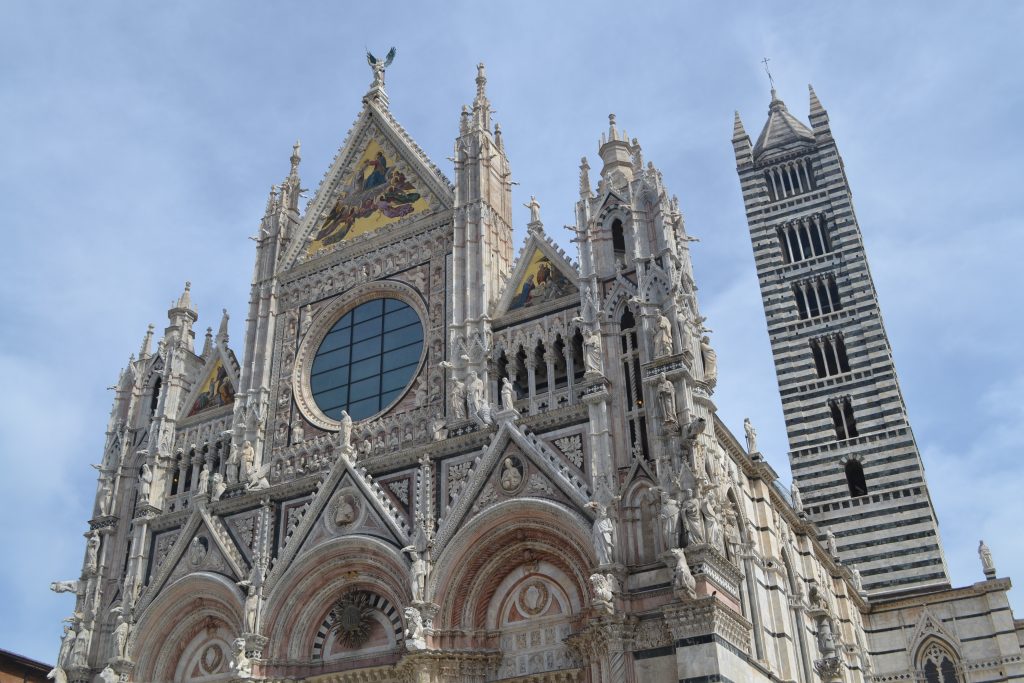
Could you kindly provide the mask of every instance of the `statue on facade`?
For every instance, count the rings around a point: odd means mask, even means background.
[[[752,454],[758,452],[757,439],[757,434],[755,429],[753,426],[749,417],[744,418],[743,424],[748,454]]]
[[[519,469],[516,467],[515,462],[512,457],[505,457],[503,465],[503,470],[500,477],[501,488],[507,492],[514,492],[519,486],[522,481],[522,475]]]
[[[791,485],[791,496],[793,508],[798,514],[803,512],[803,506],[801,493],[797,483],[794,479]]]
[[[663,372],[661,378],[657,386],[657,396],[659,405],[661,409],[663,420],[667,426],[675,427],[677,423],[675,388],[673,384]]]
[[[301,420],[296,420],[292,427],[291,433],[292,439],[292,443],[301,443],[304,439],[304,429]]]
[[[717,354],[711,346],[709,337],[705,335],[701,339],[700,347],[704,370],[704,380],[707,384],[712,385],[716,382],[717,376]]]
[[[661,506],[659,512],[659,519],[661,531],[663,547],[668,551],[679,546],[679,533],[680,507],[677,501],[669,495],[668,491],[663,490],[660,492]]]
[[[252,674],[252,667],[251,662],[246,654],[246,640],[243,638],[236,638],[233,642],[233,650],[232,658],[229,664],[230,671],[238,678],[250,678]]]
[[[77,580],[72,581],[58,581],[50,583],[50,590],[56,593],[64,593],[66,592],[77,593],[81,583]]]
[[[590,576],[590,581],[592,586],[594,598],[598,602],[610,604],[613,599],[613,589],[612,582],[609,576],[601,573],[595,573]]]
[[[834,533],[831,529],[828,529],[825,534],[826,538],[826,543],[828,551],[831,557],[838,558],[839,553],[837,547],[836,537]]]
[[[127,651],[128,639],[130,634],[131,626],[126,619],[122,609],[119,607],[112,611],[117,611],[117,625],[113,631],[114,643],[114,658],[128,659]]]
[[[505,411],[514,411],[514,397],[515,395],[513,386],[509,378],[502,378],[501,401],[502,409]]]
[[[411,562],[410,573],[410,579],[411,593],[413,602],[424,602],[426,595],[426,584],[428,571],[427,562],[423,558],[422,554],[415,545],[410,545],[403,548],[402,551],[409,554]]]
[[[725,523],[724,538],[729,555],[732,560],[737,563],[739,562],[739,551],[742,541],[738,525],[738,517],[736,513],[733,509],[728,509],[725,515]]]
[[[143,463],[140,475],[140,501],[146,503],[150,502],[149,501],[153,479],[153,473],[148,463]]]
[[[209,488],[209,481],[210,473],[208,464],[204,463],[199,475],[198,481],[197,494],[202,495],[207,493]]]
[[[260,597],[258,587],[254,581],[250,578],[237,584],[246,589],[246,596],[244,604],[244,622],[247,633],[256,633]]]
[[[452,388],[450,400],[450,408],[452,415],[455,419],[466,419],[466,386],[459,380],[453,377],[452,382]]]
[[[692,598],[695,594],[696,581],[688,565],[685,555],[685,551],[681,548],[674,548],[669,551],[675,558],[673,570],[673,585],[676,591],[682,592]]]
[[[224,481],[224,477],[218,472],[213,474],[211,478],[211,499],[215,501],[221,498],[226,489],[226,485]]]
[[[53,679],[55,683],[66,683],[67,679],[64,669],[72,667],[72,652],[77,636],[74,626],[74,620],[72,620],[66,625],[65,625],[58,656],[56,664],[53,669],[47,674],[47,678]]]
[[[984,574],[987,576],[996,576],[996,569],[991,551],[985,542],[982,539],[979,543],[978,552],[982,565]]]
[[[613,551],[615,543],[615,523],[609,516],[607,506],[597,501],[587,502],[586,507],[595,511],[595,517],[592,527],[592,539],[598,566],[612,565],[613,559]]]
[[[419,610],[414,607],[405,607],[404,614],[406,622],[405,639],[407,649],[412,650],[424,649],[426,647],[424,626],[422,616]]]
[[[111,514],[112,501],[113,495],[113,487],[111,479],[108,475],[103,474],[101,480],[99,499],[99,515],[104,516]]]
[[[466,392],[471,414],[480,418],[486,421],[487,417],[484,382],[475,371],[471,370],[468,375],[468,380],[466,386]]]
[[[854,567],[851,571],[852,578],[854,586],[858,593],[862,593],[864,592],[862,576],[858,568]]]
[[[351,460],[351,454],[353,453],[352,438],[353,421],[350,415],[342,409],[339,422],[339,442],[341,450],[346,459]]]
[[[98,531],[93,531],[90,535],[87,543],[86,566],[86,571],[90,573],[94,573],[98,571],[98,556],[100,545],[100,540]]]
[[[719,509],[716,501],[714,495],[707,495],[701,507],[701,512],[703,513],[704,523],[705,537],[708,543],[723,551],[724,549],[724,543],[722,527],[719,517]]]
[[[593,330],[585,329],[582,331],[584,342],[584,362],[586,374],[597,375],[602,375],[602,347],[601,336],[599,332]]]
[[[535,196],[531,195],[530,202],[523,205],[530,210],[530,223],[538,223],[541,221],[540,216],[540,205]]]
[[[371,88],[384,88],[384,77],[386,68],[390,66],[394,59],[396,54],[396,48],[392,47],[387,54],[384,59],[377,58],[367,50],[366,54],[368,63],[371,67],[374,79]]]
[[[693,490],[688,488],[684,491],[683,510],[683,521],[685,530],[687,534],[687,540],[688,544],[696,544],[705,542],[705,533],[700,511],[700,503]]]
[[[228,484],[233,484],[239,482],[239,470],[240,460],[238,451],[233,444],[229,446],[229,455],[226,462],[226,480]]]
[[[668,318],[663,314],[659,314],[654,339],[654,354],[656,358],[672,355],[673,350],[672,343],[672,333],[671,324]]]
[[[249,481],[251,477],[251,473],[254,467],[255,455],[254,449],[250,441],[244,440],[241,450],[240,478]]]
[[[70,667],[87,667],[87,657],[91,635],[89,630],[82,622],[79,618],[78,623],[79,629],[72,648]]]

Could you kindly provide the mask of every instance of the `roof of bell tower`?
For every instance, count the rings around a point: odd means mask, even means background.
[[[769,109],[768,119],[755,144],[753,151],[755,158],[760,156],[768,151],[789,146],[795,143],[813,143],[815,139],[813,134],[809,128],[790,113],[782,100],[777,97],[774,87],[771,91],[772,98]]]

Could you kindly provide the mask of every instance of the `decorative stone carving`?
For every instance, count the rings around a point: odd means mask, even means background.
[[[613,597],[613,580],[610,575],[599,573],[593,573],[590,578],[595,603],[603,603],[610,608]]]
[[[662,419],[666,425],[674,429],[677,425],[675,389],[673,384],[663,372],[661,378],[657,386],[657,392],[658,402],[661,409]]]
[[[515,492],[520,487],[523,478],[522,471],[522,465],[516,457],[506,457],[503,462],[503,468],[500,478],[500,484],[502,489],[509,493]]]
[[[226,489],[226,485],[223,477],[219,472],[213,474],[211,478],[211,499],[215,501],[221,498]]]
[[[206,556],[208,552],[208,541],[205,537],[197,536],[190,543],[188,553],[188,563],[194,567],[198,567]]]
[[[80,585],[79,581],[76,580],[72,581],[58,581],[50,583],[50,589],[56,593],[62,593],[66,592],[77,593]]]
[[[673,351],[672,340],[673,342],[671,324],[668,318],[663,314],[659,314],[654,337],[654,354],[656,358],[672,355]]]
[[[750,418],[746,417],[743,422],[747,451],[750,454],[758,452],[757,439],[757,433],[751,422]]]
[[[577,434],[555,439],[554,443],[558,448],[569,460],[575,467],[583,469],[583,457],[582,440],[581,436]]]
[[[681,594],[690,597],[694,597],[695,593],[696,581],[690,569],[683,549],[679,548],[673,548],[669,552],[674,560],[674,564],[669,568],[673,569],[673,585],[677,595]]]
[[[252,674],[252,667],[251,662],[246,654],[246,640],[243,638],[236,638],[233,642],[233,646],[234,650],[229,665],[230,671],[238,678],[251,678]]]
[[[982,564],[984,575],[988,578],[994,578],[996,575],[996,569],[991,551],[985,542],[983,540],[979,541],[978,553]]]
[[[404,614],[406,622],[405,637],[405,643],[408,650],[413,651],[423,649],[426,647],[424,626],[422,616],[419,610],[414,607],[405,607]]]
[[[586,507],[595,511],[595,517],[592,528],[592,539],[598,566],[606,566],[613,564],[613,555],[615,543],[615,524],[608,514],[607,506],[597,501],[587,502]]]

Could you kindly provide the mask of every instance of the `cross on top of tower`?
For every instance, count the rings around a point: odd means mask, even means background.
[[[774,81],[772,76],[768,65],[770,58],[765,57],[761,60],[764,65],[764,68],[769,79],[771,89],[774,94],[775,88]]]

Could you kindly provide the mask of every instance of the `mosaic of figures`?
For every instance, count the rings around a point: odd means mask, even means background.
[[[234,399],[234,390],[222,361],[218,359],[200,389],[187,415],[189,417],[205,410],[232,404]]]
[[[534,250],[527,267],[520,281],[516,286],[514,295],[508,307],[509,311],[532,306],[566,296],[575,292],[575,285],[539,248]]]
[[[311,256],[325,247],[376,230],[401,218],[426,211],[430,204],[427,198],[417,187],[416,178],[405,164],[399,163],[396,156],[387,154],[376,140],[371,140],[353,169],[343,181],[333,205],[318,227],[307,251]]]

